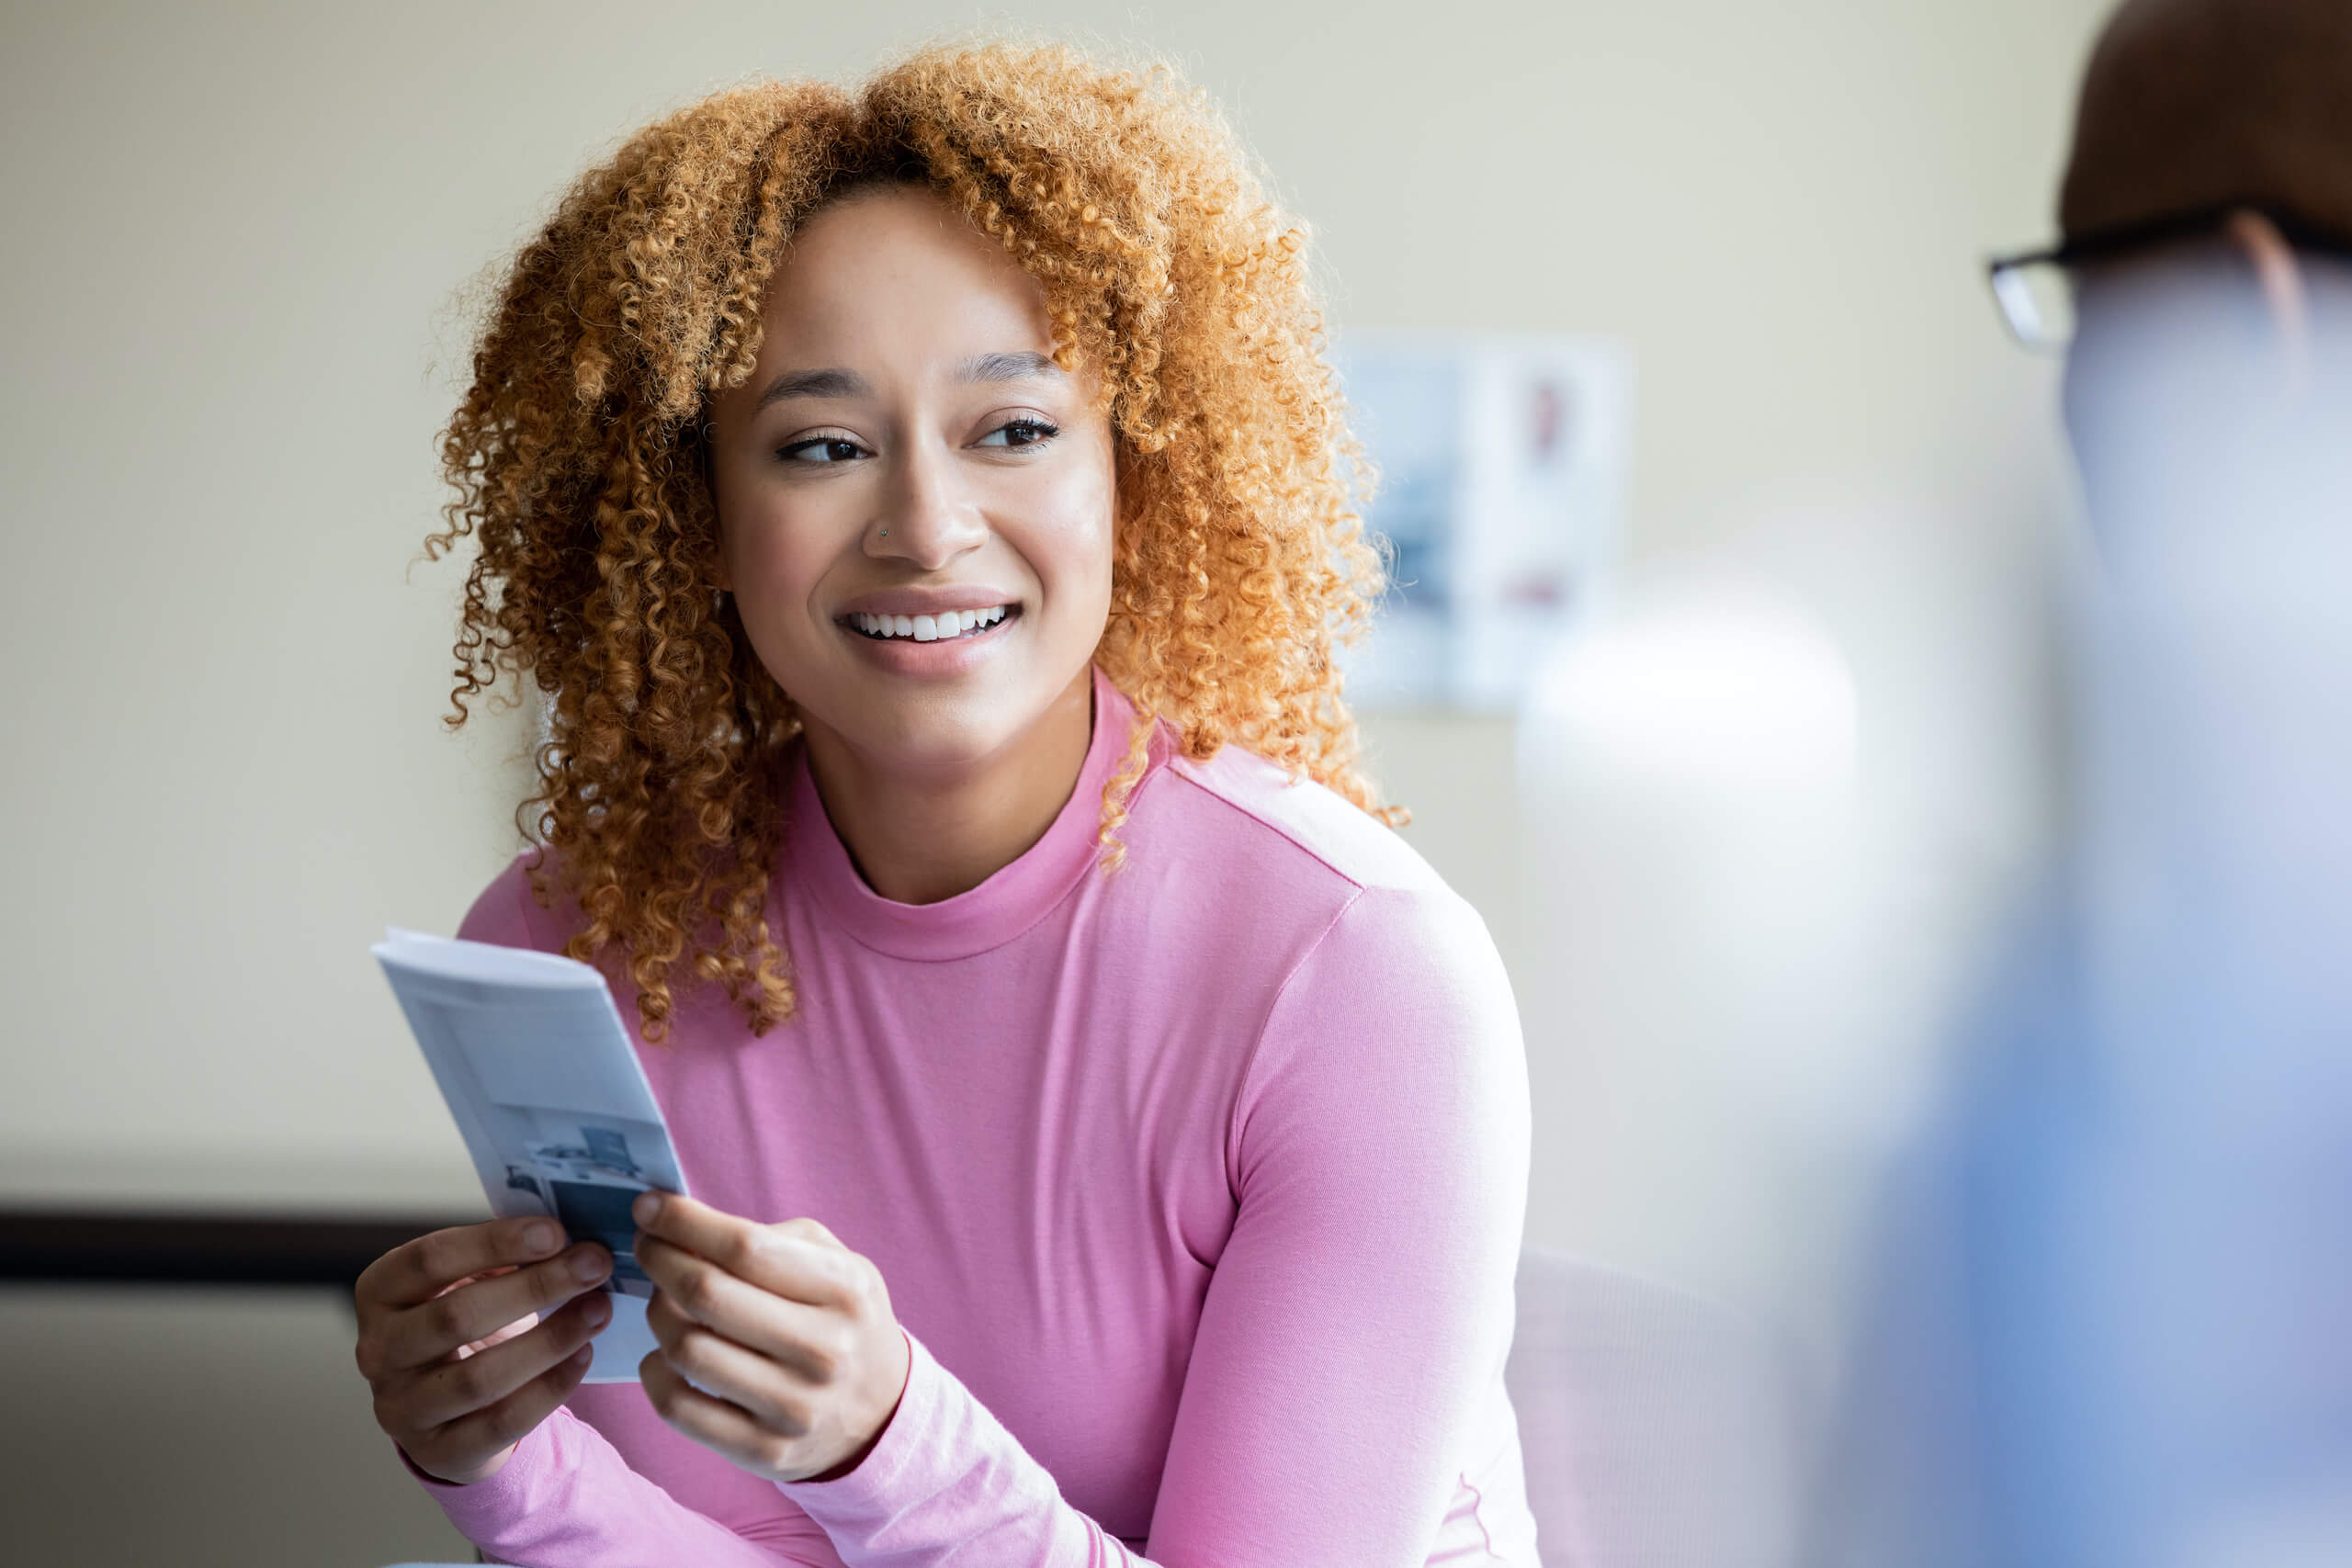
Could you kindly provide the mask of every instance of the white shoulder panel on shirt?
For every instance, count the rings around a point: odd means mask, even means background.
[[[1276,764],[1238,745],[1228,743],[1204,763],[1176,756],[1167,769],[1253,825],[1258,832],[1290,844],[1358,886],[1450,892],[1433,869],[1399,834],[1315,780],[1294,780]]]

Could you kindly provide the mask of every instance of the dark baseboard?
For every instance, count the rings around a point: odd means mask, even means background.
[[[346,1219],[318,1215],[200,1214],[56,1210],[0,1210],[0,1281],[169,1284],[351,1286],[368,1265],[398,1244],[443,1226],[472,1223],[482,1215],[375,1216]]]

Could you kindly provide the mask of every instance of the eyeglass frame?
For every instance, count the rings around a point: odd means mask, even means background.
[[[2030,338],[2018,329],[2003,288],[2004,276],[2030,266],[2051,265],[2067,268],[2177,241],[2214,235],[2239,211],[2254,212],[2267,219],[2294,248],[2352,261],[2352,240],[2326,225],[2314,224],[2278,209],[2254,202],[2231,202],[2116,226],[2070,239],[2055,246],[1992,256],[1985,263],[1987,281],[2006,326],[2016,342],[2037,353],[2064,352],[2064,343]]]

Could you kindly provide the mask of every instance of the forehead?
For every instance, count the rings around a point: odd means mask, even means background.
[[[768,330],[761,362],[798,364],[876,354],[896,356],[929,345],[944,360],[980,352],[1051,349],[1051,321],[1043,288],[965,216],[929,192],[903,186],[860,192],[819,212],[798,229],[770,281],[763,314]]]

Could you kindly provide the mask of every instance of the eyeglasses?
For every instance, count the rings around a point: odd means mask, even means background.
[[[1986,265],[1991,290],[2012,336],[2026,348],[2047,353],[2064,352],[2073,341],[2076,325],[2076,268],[2171,242],[2216,234],[2236,210],[2260,210],[2297,249],[2352,258],[2352,244],[2334,232],[2274,210],[2234,205],[2129,225],[2073,240],[2054,248],[1991,258]]]
[[[1988,282],[2010,334],[2021,345],[2035,352],[2061,353],[2073,339],[2075,324],[2074,280],[2060,252],[2053,250],[1993,258],[1988,264]]]

